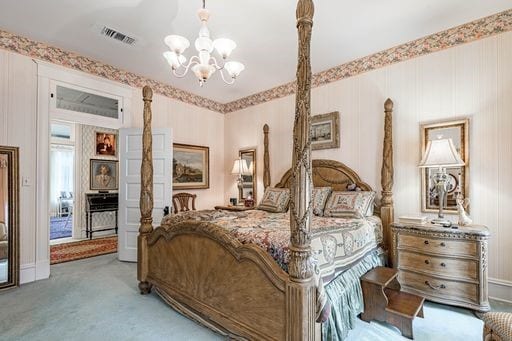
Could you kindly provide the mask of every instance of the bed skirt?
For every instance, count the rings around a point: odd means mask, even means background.
[[[364,306],[360,277],[373,268],[384,265],[383,251],[380,248],[371,252],[362,259],[355,265],[339,275],[325,286],[325,292],[331,305],[331,312],[328,320],[322,324],[322,341],[343,340],[347,337],[349,331],[354,328],[356,319],[359,314],[363,312]]]

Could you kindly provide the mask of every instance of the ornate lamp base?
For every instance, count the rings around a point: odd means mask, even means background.
[[[451,227],[452,223],[452,222],[446,219],[442,218],[435,218],[437,219],[432,219],[431,222],[433,224],[440,225],[447,228]]]

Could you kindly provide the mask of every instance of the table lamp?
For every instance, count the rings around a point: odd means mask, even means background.
[[[231,173],[233,175],[237,175],[237,186],[239,190],[240,194],[243,188],[243,175],[250,175],[249,168],[248,168],[246,160],[239,158],[234,161],[233,167]]]
[[[437,172],[432,177],[438,194],[439,202],[439,207],[438,218],[432,220],[432,223],[441,225],[447,227],[451,227],[451,222],[444,218],[444,214],[443,212],[446,200],[448,180],[448,175],[446,172],[446,167],[460,167],[465,165],[464,161],[462,160],[455,147],[451,138],[439,138],[428,142],[425,154],[419,165],[420,168],[438,168]]]

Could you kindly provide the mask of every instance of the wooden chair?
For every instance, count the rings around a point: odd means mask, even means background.
[[[188,193],[178,193],[174,195],[173,196],[173,201],[172,199],[173,207],[173,212],[175,213],[193,210],[195,211],[196,210],[195,206],[195,202],[197,195]],[[189,207],[189,203],[191,200],[191,208]]]

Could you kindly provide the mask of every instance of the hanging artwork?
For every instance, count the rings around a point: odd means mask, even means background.
[[[117,190],[118,188],[118,162],[114,160],[108,160],[90,159],[90,190],[97,190],[102,191]]]
[[[96,132],[95,147],[96,155],[103,155],[116,156],[116,148],[117,136],[116,134],[100,132]]]
[[[209,188],[209,147],[197,146],[182,144],[173,144],[173,189],[177,190],[188,189],[205,189]]]
[[[338,111],[311,117],[311,144],[312,150],[339,148],[340,146],[340,128],[339,126],[340,116]]]

